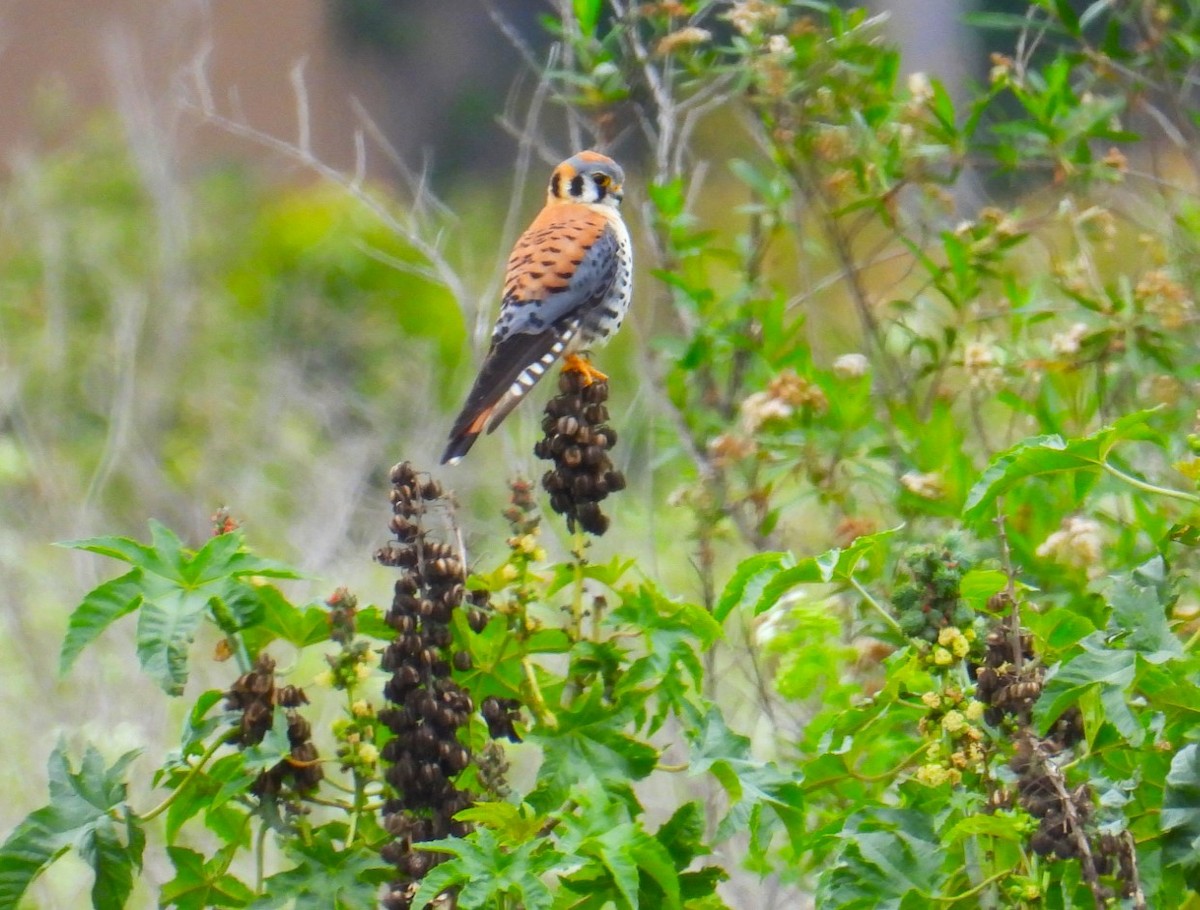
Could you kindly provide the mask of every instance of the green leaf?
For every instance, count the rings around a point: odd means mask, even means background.
[[[821,877],[818,884],[817,901],[819,906],[852,906],[899,910],[906,895],[936,893],[940,882],[944,848],[932,832],[929,819],[917,811],[880,809],[875,812],[852,815],[838,835],[842,845],[836,860]]]
[[[480,801],[456,814],[456,819],[487,827],[497,832],[505,841],[518,842],[533,840],[545,829],[548,822],[547,818],[534,812],[528,805],[517,806],[507,802]]]
[[[189,649],[197,629],[206,616],[228,634],[261,619],[265,608],[256,585],[247,580],[254,576],[298,577],[298,573],[278,563],[256,557],[243,549],[240,531],[213,537],[195,553],[185,549],[177,536],[158,522],[150,521],[152,546],[146,546],[125,538],[107,537],[68,542],[61,545],[86,550],[132,563],[134,571],[91,592],[72,616],[61,660],[63,667],[69,667],[81,650],[118,617],[138,609],[137,652],[143,669],[170,695],[180,695],[187,680]]]
[[[567,710],[557,714],[558,726],[552,730],[541,728],[531,732],[529,738],[541,744],[544,751],[543,763],[538,773],[539,788],[549,788],[549,793],[564,793],[576,782],[590,780],[626,782],[642,779],[652,772],[658,760],[658,750],[625,732],[634,726],[632,708],[615,708],[606,702],[601,687],[592,687]]]
[[[273,712],[271,729],[266,732],[261,742],[247,747],[241,751],[246,770],[255,774],[266,771],[287,760],[291,755],[291,744],[288,731],[289,727],[287,711],[278,709]]]
[[[711,614],[698,605],[671,601],[650,585],[642,585],[636,591],[624,593],[620,607],[612,612],[611,620],[621,628],[635,629],[644,639],[644,655],[628,663],[618,675],[616,698],[628,696],[631,701],[642,701],[653,693],[657,708],[652,728],[657,729],[658,724],[669,711],[682,712],[702,688],[704,671],[702,657],[721,636],[722,630]]]
[[[959,594],[963,601],[977,612],[986,612],[989,598],[1006,588],[1008,578],[1001,570],[974,568],[967,571],[962,577],[959,587]]]
[[[536,839],[509,850],[502,847],[493,832],[481,828],[466,838],[450,838],[413,845],[419,849],[450,853],[453,858],[437,866],[426,875],[411,903],[412,907],[424,907],[449,887],[459,887],[458,906],[480,908],[511,905],[513,899],[526,910],[549,910],[553,905],[553,896],[541,877],[556,868],[562,859],[546,838]]]
[[[680,887],[677,870],[664,846],[633,823],[612,828],[594,841],[596,853],[613,877],[615,885],[632,908],[640,905],[634,887],[642,876],[653,882],[662,893],[661,906],[674,910],[681,908]]]
[[[607,563],[591,563],[584,565],[581,569],[571,562],[558,563],[553,569],[553,575],[545,590],[545,596],[550,596],[567,587],[575,584],[579,576],[594,581],[614,590],[621,578],[636,564],[635,560],[615,557]]]
[[[719,598],[713,611],[713,617],[719,622],[724,622],[730,613],[744,605],[757,602],[760,598],[763,586],[781,570],[796,565],[792,553],[772,552],[756,554],[744,560],[738,565]]]
[[[342,850],[336,842],[345,838],[344,826],[329,824],[317,829],[308,840],[293,838],[285,842],[287,856],[298,864],[288,871],[271,876],[264,881],[265,895],[251,906],[265,910],[290,905],[296,910],[377,910],[380,885],[396,875],[395,868],[383,862],[376,851],[358,844]]]
[[[248,790],[262,770],[273,767],[274,763],[268,761],[260,762],[256,769],[247,768],[246,754],[241,751],[224,756],[211,764],[203,777],[199,776],[193,780],[198,789],[203,781],[206,789],[215,785],[216,789],[208,799],[207,804],[201,804],[209,813],[221,808],[230,800]]]
[[[129,573],[101,584],[88,593],[69,619],[68,629],[61,651],[59,665],[60,674],[66,674],[80,653],[102,633],[112,623],[137,609],[141,604],[141,569],[135,569]]]
[[[210,710],[226,696],[221,690],[207,690],[199,695],[185,722],[180,744],[182,755],[198,754],[203,751],[203,741],[215,732],[228,724],[228,717],[221,714],[209,716]]]
[[[996,499],[1019,484],[1034,477],[1071,472],[1095,472],[1100,470],[1112,448],[1120,441],[1131,439],[1149,439],[1157,437],[1146,424],[1158,408],[1126,414],[1111,425],[1083,438],[1065,441],[1058,435],[1038,436],[1023,441],[995,457],[968,493],[963,510],[963,518],[970,522],[977,522],[990,517],[992,506]]]
[[[1181,866],[1195,873],[1200,866],[1200,746],[1193,743],[1179,750],[1173,758],[1167,777],[1160,820],[1161,829],[1168,834],[1165,846],[1165,857],[1169,864]]]
[[[258,628],[269,636],[263,645],[272,639],[282,640],[301,649],[327,641],[330,635],[329,610],[316,606],[300,607],[292,604],[275,587],[263,586],[255,591],[264,609]]]
[[[659,903],[675,909],[681,906],[678,875],[671,855],[659,841],[646,833],[634,816],[641,811],[634,794],[624,783],[609,790],[597,781],[589,781],[573,789],[569,795],[570,811],[559,815],[560,823],[556,830],[560,849],[569,864],[577,857],[594,860],[572,875],[569,885],[573,890],[588,892],[596,906],[601,906],[606,896],[622,908],[639,907],[639,890],[646,885],[659,894]]]
[[[804,824],[804,799],[800,774],[792,775],[783,772],[775,763],[760,761],[752,756],[749,739],[729,729],[719,711],[714,707],[693,730],[688,774],[712,773],[729,795],[731,807],[719,826],[718,839],[726,837],[743,827],[760,828],[759,834],[767,834],[775,822],[781,823],[794,840],[802,836]]]
[[[1137,746],[1145,739],[1145,732],[1129,708],[1125,694],[1136,676],[1136,652],[1111,649],[1096,635],[1082,642],[1085,650],[1072,660],[1051,668],[1046,677],[1042,694],[1035,706],[1034,716],[1043,734],[1068,707],[1075,704],[1089,691],[1097,690],[1105,711],[1105,716],[1128,742]]]
[[[152,564],[158,565],[155,550],[129,538],[114,536],[105,536],[94,538],[60,541],[55,545],[66,548],[84,550],[127,562],[136,566]]]
[[[637,888],[639,859],[635,851],[645,848],[649,838],[634,824],[628,822],[611,828],[599,837],[590,839],[580,846],[579,853],[594,855],[609,875],[613,884],[627,907],[637,907]],[[678,885],[676,881],[676,907],[678,904]]]
[[[244,845],[248,843],[249,829],[246,824],[246,813],[231,800],[248,790],[258,775],[246,773],[242,754],[238,752],[223,757],[212,763],[205,771],[192,775],[185,786],[178,790],[167,811],[166,832],[168,842],[173,842],[184,824],[199,813],[204,812],[204,824],[225,843]]]
[[[142,603],[138,618],[137,637],[137,652],[143,670],[149,674],[168,695],[178,696],[182,694],[188,673],[188,653],[196,632],[203,618],[207,600],[189,596],[181,590],[173,592],[166,592]]]
[[[1166,590],[1165,565],[1161,557],[1156,557],[1132,572],[1111,577],[1098,588],[1112,607],[1112,624],[1118,633],[1125,635],[1128,647],[1136,651],[1154,652],[1163,651],[1178,655],[1183,655],[1183,645],[1169,627],[1167,615],[1170,598]]]
[[[1093,621],[1070,609],[1052,609],[1042,613],[1032,613],[1023,614],[1023,618],[1042,646],[1052,652],[1062,652],[1097,630]]]
[[[948,845],[956,844],[964,840],[980,836],[999,838],[1015,843],[1024,843],[1028,836],[1025,820],[1012,813],[1001,813],[991,814],[972,814],[960,819],[943,836],[943,841]]]
[[[31,882],[58,858],[72,847],[93,870],[92,906],[100,910],[117,910],[123,906],[132,888],[134,869],[139,870],[146,836],[125,801],[128,795],[123,773],[137,753],[127,753],[106,769],[99,753],[89,745],[78,772],[71,769],[61,745],[54,750],[49,761],[50,803],[26,816],[0,848],[0,906],[15,907]]]
[[[163,885],[159,894],[160,905],[166,907],[176,907],[180,910],[203,910],[210,907],[246,907],[255,897],[253,890],[226,870],[235,847],[224,848],[206,862],[202,854],[183,847],[169,846],[167,851],[176,871],[175,878]]]
[[[710,852],[704,841],[705,833],[705,823],[704,808],[698,800],[682,804],[667,821],[655,832],[655,837],[665,848],[678,869],[684,869],[698,856]]]
[[[585,37],[590,37],[595,34],[603,4],[602,0],[573,0],[573,7],[580,31]]]
[[[1078,36],[1080,32],[1080,22],[1079,17],[1072,5],[1071,0],[1054,0],[1054,6],[1056,14],[1069,33],[1074,36]]]
[[[857,572],[860,564],[864,559],[875,558],[886,552],[886,542],[904,526],[897,527],[857,538],[849,547],[831,549],[817,556],[799,560],[791,567],[783,566],[761,585],[760,591],[753,612],[758,615],[775,606],[788,591],[801,584],[815,584],[848,583]]]

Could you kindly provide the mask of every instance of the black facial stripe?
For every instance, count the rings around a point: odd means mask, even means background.
[[[572,196],[578,197],[583,194],[584,180],[583,176],[578,174],[572,178],[570,191]]]
[[[562,176],[561,173],[555,172],[552,177],[550,191],[551,195],[556,198],[560,198],[560,193]]]
[[[597,190],[597,201],[604,199],[608,192],[608,187],[605,181],[598,175],[594,180]]]

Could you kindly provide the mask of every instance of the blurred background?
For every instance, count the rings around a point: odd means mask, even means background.
[[[211,514],[224,505],[243,523],[252,547],[311,573],[292,593],[317,600],[345,583],[365,602],[387,601],[392,580],[370,557],[387,535],[386,469],[401,458],[432,469],[495,313],[499,272],[515,235],[539,207],[550,162],[572,151],[561,112],[538,105],[529,63],[541,64],[553,41],[540,22],[556,4],[517,0],[87,0],[0,2],[0,582],[9,596],[0,617],[0,709],[10,746],[0,772],[0,835],[44,800],[45,759],[58,738],[98,743],[110,755],[172,739],[180,720],[162,698],[140,696],[129,629],[105,636],[63,680],[55,670],[67,616],[84,592],[117,571],[117,564],[52,546],[57,541],[110,533],[145,538],[147,519],[158,518],[195,544],[208,536]],[[652,344],[656,314],[636,302],[633,323],[602,357],[614,377],[613,417],[624,433],[616,454],[634,489],[612,503],[615,528],[594,554],[661,553],[687,545],[667,511],[655,513],[672,491],[672,479],[656,471],[655,416],[637,367]],[[480,444],[461,468],[436,473],[459,493],[469,553],[485,563],[502,547],[507,476],[542,473],[529,455],[540,409],[530,405]],[[891,3],[890,29],[905,46],[906,67],[940,74],[952,88],[986,65],[958,22],[966,2]],[[41,906],[74,906],[89,884],[55,866],[55,881],[39,883]],[[618,122],[613,129],[636,197],[643,167],[637,140]],[[697,134],[702,153],[720,162],[734,140],[718,122]],[[199,668],[189,692],[228,685],[228,667]],[[831,354],[854,349],[854,327],[832,321]],[[707,205],[720,211],[724,168],[718,166]],[[695,577],[668,580],[683,596],[695,596]]]
[[[353,131],[362,124],[356,105],[366,111],[390,144],[411,165],[426,160],[439,182],[465,172],[510,174],[516,139],[497,122],[518,84],[524,54],[542,62],[552,41],[541,20],[559,7],[555,0],[471,0],[450,4],[411,0],[186,0],[98,0],[84,4],[70,0],[10,1],[0,6],[0,129],[8,167],[15,151],[52,148],[76,135],[88,114],[118,111],[128,118],[140,104],[156,130],[171,138],[172,165],[195,171],[222,162],[252,163],[279,177],[285,162],[228,134],[180,116],[179,101],[194,90],[193,78],[202,68],[217,103],[249,125],[272,135],[294,138],[297,122],[292,71],[303,66],[311,110],[312,149],[331,167],[354,166]],[[870,6],[887,14],[889,35],[904,48],[905,68],[938,74],[952,90],[987,70],[973,35],[962,24],[962,16],[978,6],[970,0],[928,0],[919,4],[878,1]],[[370,159],[371,174],[387,181],[397,176],[382,156]],[[991,0],[988,9],[1017,8],[1004,0]]]

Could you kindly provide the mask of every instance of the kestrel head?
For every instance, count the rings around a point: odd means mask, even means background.
[[[618,206],[623,196],[624,173],[621,167],[609,157],[593,151],[582,151],[555,167],[549,186],[547,204],[569,202],[599,204]]]

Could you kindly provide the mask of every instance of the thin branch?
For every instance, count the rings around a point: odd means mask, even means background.
[[[1100,881],[1089,841],[1072,796],[1068,790],[1062,771],[1047,752],[1042,742],[1034,737],[1026,730],[1025,735],[1032,754],[1036,756],[1041,769],[1057,796],[1066,826],[1078,853],[1084,880],[1092,894],[1097,907],[1107,906],[1107,893]]]
[[[208,762],[220,747],[226,744],[227,738],[218,736],[214,739],[197,759],[195,764],[191,765],[183,778],[161,802],[157,805],[138,816],[140,822],[147,822],[155,818],[170,807],[185,791],[188,785],[203,769]]]
[[[363,205],[388,228],[400,236],[429,263],[433,278],[448,289],[465,315],[470,298],[463,280],[441,252],[438,236],[429,239],[413,213],[406,218],[396,215],[382,199],[364,190],[356,175],[348,175],[326,163],[313,153],[305,124],[309,123],[309,108],[302,67],[294,67],[292,71],[298,121],[300,125],[298,142],[290,142],[251,126],[242,120],[220,113],[212,104],[212,94],[203,65],[207,52],[203,51],[190,67],[195,96],[180,97],[181,108],[195,112],[208,122],[229,133],[296,161],[326,180],[342,188]],[[414,212],[420,209],[420,203],[429,200],[424,170],[419,177],[404,169],[414,200]]]
[[[658,139],[655,145],[656,167],[658,174],[663,177],[670,173],[670,152],[675,141],[676,113],[676,103],[666,87],[664,77],[650,60],[650,55],[641,38],[636,23],[631,18],[623,0],[608,0],[617,18],[624,24],[622,36],[639,67],[654,101],[657,112]]]
[[[1022,629],[1018,602],[1015,587],[1015,571],[1011,556],[1011,551],[1006,529],[1005,515],[1003,505],[1003,498],[999,497],[996,504],[997,512],[995,522],[1000,549],[1002,570],[1006,578],[1005,593],[1010,606],[1009,627],[1010,648],[1014,672],[1017,677],[1021,677],[1023,662]]]
[[[423,169],[419,174],[412,170],[388,139],[371,115],[356,97],[351,96],[350,103],[356,118],[361,124],[366,134],[373,142],[376,148],[401,177],[413,198],[413,218],[424,217],[427,206],[440,218],[452,221],[458,216],[429,190],[427,170]]]
[[[304,72],[307,62],[306,58],[301,58],[293,66],[289,73],[289,77],[296,103],[297,131],[297,139],[296,146],[304,156],[312,157],[310,109]]]
[[[1126,883],[1134,904],[1134,910],[1147,910],[1147,903],[1143,887],[1140,878],[1140,872],[1138,864],[1136,844],[1133,835],[1128,829],[1121,833],[1121,844],[1124,856],[1128,862],[1128,868],[1124,870],[1127,874]]]
[[[557,9],[564,33],[564,40],[561,46],[563,67],[569,73],[575,69],[574,44],[581,36],[571,0],[558,0]],[[572,149],[576,150],[584,148],[579,118],[573,106],[567,106],[567,127]]]

